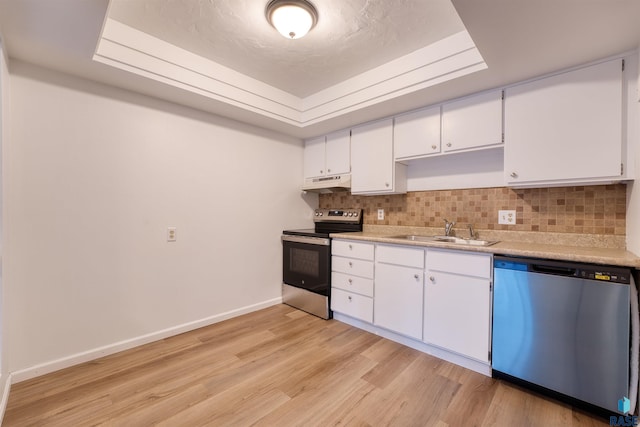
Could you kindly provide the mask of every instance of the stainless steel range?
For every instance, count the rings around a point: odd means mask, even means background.
[[[293,230],[285,230],[282,235],[283,253],[283,277],[282,294],[284,303],[308,312],[328,320],[333,316],[330,307],[331,272],[331,242],[330,233],[363,231],[362,209],[316,209],[314,213],[315,229]]]

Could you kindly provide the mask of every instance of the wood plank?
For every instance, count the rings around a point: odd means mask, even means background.
[[[536,426],[560,425],[575,426],[606,426],[608,421],[504,382],[492,379],[334,320],[326,321],[284,305],[279,305],[23,382],[12,386],[3,426],[177,425],[290,426],[296,425],[341,426],[415,425],[444,427],[464,425],[487,426],[501,425]]]

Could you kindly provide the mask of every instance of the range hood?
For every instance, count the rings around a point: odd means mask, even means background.
[[[350,174],[345,174],[343,175],[339,175],[326,177],[310,178],[306,178],[302,190],[306,191],[322,193],[330,193],[336,190],[351,189],[351,178]]]

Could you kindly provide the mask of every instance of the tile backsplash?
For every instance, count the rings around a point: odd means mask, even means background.
[[[418,191],[400,195],[354,196],[347,191],[319,195],[319,208],[362,208],[364,212],[364,224],[424,227],[442,227],[444,218],[458,223],[460,227],[471,223],[478,230],[540,231],[544,232],[594,234],[624,236],[626,232],[626,186],[622,184],[609,185],[541,188],[529,189],[513,189],[504,187],[475,189],[424,191]],[[498,210],[516,210],[516,225],[498,225]],[[377,220],[377,211],[380,207],[385,210],[385,220]]]

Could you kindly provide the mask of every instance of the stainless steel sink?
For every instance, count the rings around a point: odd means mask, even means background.
[[[390,236],[391,238],[407,240],[413,241],[432,242],[452,243],[452,244],[472,246],[489,246],[498,243],[498,241],[490,241],[477,239],[473,239],[463,238],[452,236],[445,236],[437,235],[433,236],[413,235],[400,235],[398,236]]]

